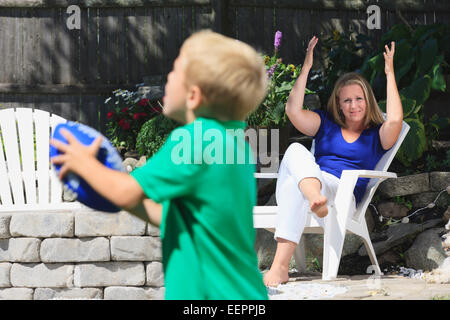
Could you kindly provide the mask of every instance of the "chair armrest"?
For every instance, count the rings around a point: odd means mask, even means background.
[[[257,178],[270,179],[274,179],[278,178],[278,173],[262,173],[258,172],[254,174],[254,177]]]
[[[378,178],[382,181],[389,178],[397,178],[396,173],[382,171],[366,170],[343,170],[341,176],[338,187],[335,199],[341,199],[347,195],[353,194],[354,189],[358,178]]]
[[[397,178],[397,174],[392,172],[379,171],[371,170],[344,170],[343,169],[342,174],[343,176],[345,172],[345,175],[350,176],[354,176],[364,178],[379,178],[384,179],[393,178]]]
[[[381,178],[385,179],[390,178],[396,178],[397,176],[395,173],[382,171],[366,170],[343,170],[342,173],[346,172],[346,174],[351,175],[356,175],[357,177],[372,178]],[[255,178],[268,179],[274,179],[278,178],[278,173],[262,173],[258,172],[253,174]]]

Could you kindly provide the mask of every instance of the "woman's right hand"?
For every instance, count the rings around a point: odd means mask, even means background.
[[[314,136],[317,132],[320,126],[321,120],[319,115],[312,111],[303,108],[303,104],[308,74],[313,64],[313,54],[314,48],[318,42],[318,38],[314,36],[309,42],[305,60],[300,74],[293,88],[290,93],[286,106],[286,113],[289,119],[296,129],[308,136]]]
[[[307,51],[303,66],[304,67],[311,69],[313,64],[313,54],[314,48],[316,45],[318,41],[318,37],[314,36],[313,37],[309,42],[307,49]]]

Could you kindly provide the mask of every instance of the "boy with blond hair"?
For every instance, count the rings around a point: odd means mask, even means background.
[[[100,194],[118,206],[155,225],[160,225],[161,232],[166,299],[267,299],[267,292],[258,269],[254,248],[255,232],[252,213],[253,207],[256,203],[256,183],[254,177],[254,165],[250,159],[244,163],[237,163],[226,154],[218,152],[220,146],[233,151],[233,158],[240,152],[252,154],[250,147],[242,135],[232,135],[233,131],[245,129],[245,117],[261,103],[266,94],[267,82],[262,58],[253,48],[241,42],[210,31],[206,30],[192,34],[184,43],[168,77],[163,100],[163,114],[185,125],[175,129],[158,152],[148,160],[146,165],[133,171],[131,175],[106,168],[95,158],[102,140],[97,138],[90,146],[83,146],[68,131],[61,131],[69,144],[52,140],[52,144],[64,154],[51,159],[54,164],[61,164],[60,179],[70,171],[82,177]]]

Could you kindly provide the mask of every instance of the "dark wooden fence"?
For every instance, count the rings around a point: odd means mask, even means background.
[[[303,60],[306,44],[312,35],[322,37],[330,35],[335,29],[347,32],[355,31],[369,35],[375,43],[383,33],[396,23],[405,22],[412,24],[448,23],[450,19],[450,2],[439,0],[418,0],[380,1],[346,0],[337,1],[321,0],[306,0],[302,1],[286,0],[271,1],[267,0],[91,0],[79,1],[52,0],[0,0],[0,100],[1,108],[21,106],[48,110],[71,120],[79,120],[103,131],[105,120],[104,100],[117,88],[132,89],[147,76],[160,76],[168,73],[183,41],[195,30],[209,28],[251,44],[263,53],[272,53],[274,32],[280,29],[283,33],[283,42],[280,54],[286,62],[299,63]],[[368,30],[366,8],[371,4],[378,4],[381,9],[381,30]],[[77,4],[81,9],[81,29],[69,30],[65,23],[70,15],[65,12],[70,4]]]

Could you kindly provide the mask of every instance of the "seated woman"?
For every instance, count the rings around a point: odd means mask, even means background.
[[[300,74],[291,92],[286,105],[286,114],[294,126],[302,133],[315,138],[315,150],[314,155],[299,143],[292,143],[285,153],[280,166],[276,189],[276,198],[279,210],[274,238],[277,242],[277,249],[271,268],[264,276],[264,283],[268,286],[275,286],[288,281],[289,262],[302,235],[308,213],[313,212],[320,225],[324,226],[323,219],[328,213],[328,206],[333,203],[342,170],[349,169],[363,169],[372,170],[383,154],[395,144],[402,128],[403,110],[395,79],[393,60],[395,49],[395,43],[391,42],[391,48],[385,46],[384,58],[387,87],[386,120],[383,117],[369,83],[359,73],[347,73],[339,78],[329,99],[326,111],[317,110],[311,111],[302,109],[307,78],[313,63],[313,50],[319,39],[314,37],[309,41],[306,57]],[[360,178],[355,186],[353,203],[355,207],[363,196],[368,180]]]

